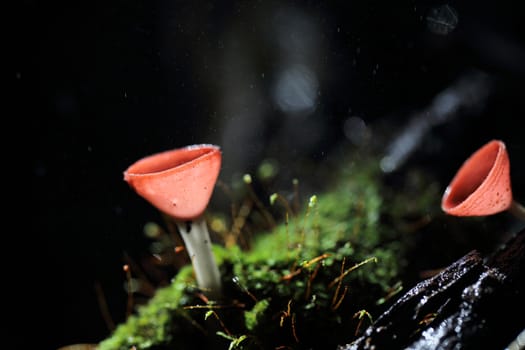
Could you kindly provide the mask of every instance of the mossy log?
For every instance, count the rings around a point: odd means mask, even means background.
[[[522,229],[505,244],[490,256],[484,257],[477,251],[471,251],[435,276],[421,282],[402,296],[352,343],[338,347],[338,350],[407,349],[511,349],[510,345],[525,328],[525,319],[522,314],[525,310],[525,290],[523,280],[525,273],[525,229]]]

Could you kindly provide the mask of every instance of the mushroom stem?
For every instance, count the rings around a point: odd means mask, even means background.
[[[515,200],[513,200],[508,210],[509,212],[517,218],[521,220],[525,221],[525,207]]]
[[[193,220],[184,221],[176,220],[178,228],[193,266],[198,286],[203,290],[207,297],[213,300],[220,297],[222,288],[219,270],[211,249],[211,241],[206,222],[202,215]]]

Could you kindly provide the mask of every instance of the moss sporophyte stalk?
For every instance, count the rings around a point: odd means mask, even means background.
[[[371,323],[394,295],[402,289],[400,275],[406,264],[407,235],[394,224],[405,214],[395,205],[406,207],[408,200],[403,193],[397,193],[395,202],[389,198],[391,189],[383,185],[377,163],[363,158],[340,170],[331,186],[323,193],[313,194],[301,201],[298,210],[293,210],[286,197],[277,193],[270,200],[255,202],[251,191],[243,202],[249,210],[238,210],[230,225],[238,230],[228,244],[212,244],[212,251],[219,270],[222,289],[221,298],[209,299],[203,294],[191,265],[186,265],[178,271],[169,285],[158,289],[152,298],[139,307],[98,346],[98,350],[165,349],[190,349],[205,348],[228,349],[329,349],[349,342]],[[428,201],[438,197],[436,187],[424,185],[419,191],[422,210],[427,210]],[[260,220],[263,229],[248,236],[242,225],[234,220],[240,216],[247,222]],[[224,222],[211,227],[228,226],[217,214],[208,213],[205,220]],[[282,219],[269,221],[264,218],[277,209],[282,210]],[[246,176],[243,181],[248,185],[257,180]],[[251,241],[246,245],[237,244],[242,239]],[[299,183],[294,178],[294,187]]]

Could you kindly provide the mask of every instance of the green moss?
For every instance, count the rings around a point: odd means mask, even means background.
[[[158,289],[153,299],[148,303],[138,308],[137,313],[128,317],[125,323],[118,326],[110,337],[101,342],[97,349],[101,350],[130,349],[133,345],[138,349],[147,349],[154,345],[169,343],[175,334],[171,334],[172,324],[182,320],[188,319],[187,311],[180,307],[187,302],[187,295],[188,286],[193,283],[191,266],[187,266],[181,269],[171,285],[164,288]]]
[[[263,318],[266,317],[265,312],[270,304],[270,301],[267,299],[263,299],[263,300],[256,302],[252,308],[252,309],[244,311],[245,322],[247,330],[252,331],[255,329]]]
[[[279,347],[299,349],[323,349],[350,342],[363,313],[371,317],[380,312],[383,303],[395,290],[400,291],[400,275],[406,263],[407,236],[400,233],[397,224],[404,212],[398,208],[408,201],[404,193],[396,193],[394,202],[387,187],[382,185],[380,175],[374,162],[363,162],[341,170],[336,183],[324,193],[313,196],[299,215],[291,215],[271,231],[255,234],[251,250],[243,251],[237,246],[226,248],[217,245],[213,249],[219,263],[224,285],[224,299],[214,304],[206,304],[196,295],[191,267],[187,266],[178,273],[170,286],[159,290],[149,303],[141,307],[100,344],[99,350],[150,349],[180,349],[204,347],[247,349],[273,349]],[[433,186],[423,186],[419,189],[421,197],[432,201],[435,195]],[[209,317],[211,309],[215,317]]]

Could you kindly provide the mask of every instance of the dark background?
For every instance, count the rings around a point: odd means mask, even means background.
[[[16,28],[16,61],[12,74],[17,94],[15,123],[20,125],[19,143],[10,144],[20,156],[15,161],[28,165],[29,187],[24,183],[18,187],[16,217],[23,217],[12,234],[18,241],[9,247],[16,280],[15,295],[23,296],[22,309],[16,311],[12,326],[25,331],[18,343],[33,343],[45,350],[76,343],[96,343],[110,333],[100,314],[94,286],[101,284],[114,322],[124,321],[126,307],[125,276],[122,270],[124,252],[138,258],[148,249],[141,230],[147,221],[159,221],[159,214],[125,185],[122,173],[133,161],[154,152],[195,143],[216,143],[223,148],[224,163],[221,178],[227,183],[240,174],[253,171],[262,158],[272,157],[283,163],[281,177],[287,183],[296,175],[316,185],[317,180],[300,171],[303,158],[321,164],[343,145],[354,147],[343,130],[349,117],[360,117],[371,129],[380,124],[394,135],[419,111],[426,109],[437,94],[471,70],[487,73],[491,80],[490,95],[476,102],[477,108],[457,112],[450,120],[431,129],[408,161],[432,170],[444,188],[463,159],[489,139],[500,138],[507,143],[511,159],[515,197],[525,200],[523,121],[525,113],[525,42],[522,13],[505,1],[483,4],[476,1],[441,2],[423,1],[237,1],[209,2],[171,1],[48,2],[22,1]],[[316,73],[315,95],[298,100],[315,102],[308,111],[290,112],[280,107],[272,97],[280,72],[294,64]],[[427,16],[445,3],[457,12],[457,25],[446,18],[453,30],[443,35],[429,30]],[[372,132],[373,146],[386,148],[390,140]]]

